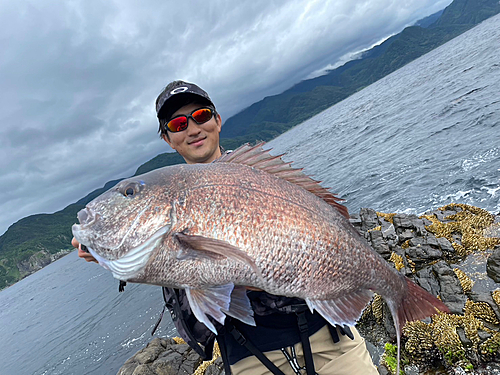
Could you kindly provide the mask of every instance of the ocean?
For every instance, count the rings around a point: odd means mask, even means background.
[[[269,143],[273,153],[287,153],[285,158],[320,180],[345,200],[345,204],[354,214],[363,206],[386,212],[421,213],[452,202],[471,204],[495,213],[500,211],[500,15],[491,18],[469,31],[294,128]],[[118,293],[118,284],[104,268],[81,261],[74,252],[0,292],[0,375],[37,374],[114,374],[124,362],[151,339],[150,333],[163,307],[160,287],[128,284],[123,293]],[[167,312],[155,336],[174,336],[175,331]]]

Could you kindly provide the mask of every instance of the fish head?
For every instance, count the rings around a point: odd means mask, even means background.
[[[74,224],[72,228],[73,235],[81,244],[86,246],[91,254],[95,257],[102,266],[111,270],[116,278],[123,279],[128,278],[147,262],[149,255],[158,244],[164,234],[170,230],[172,222],[172,205],[173,199],[169,183],[153,172],[127,179],[120,182],[112,188],[96,198],[77,214],[79,224]],[[133,263],[134,270],[130,272],[112,270],[117,263],[122,267],[124,262]]]

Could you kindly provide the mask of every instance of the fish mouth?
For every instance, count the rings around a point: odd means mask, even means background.
[[[97,220],[99,215],[94,212],[94,211],[87,207],[84,208],[77,213],[77,217],[81,227],[87,227],[93,225]]]

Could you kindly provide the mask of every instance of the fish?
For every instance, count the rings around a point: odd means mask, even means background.
[[[406,322],[424,319],[440,311],[450,312],[445,304],[399,272],[376,253],[350,223],[347,209],[338,197],[300,169],[283,160],[283,155],[272,156],[262,143],[252,146],[247,144],[209,164],[183,164],[165,167],[124,180],[89,203],[77,215],[79,223],[72,226],[73,236],[116,278],[122,281],[184,289],[195,317],[212,331],[217,332],[211,318],[223,325],[227,315],[255,326],[251,305],[246,294],[247,288],[257,288],[272,294],[304,299],[311,311],[317,311],[332,325],[353,326],[376,292],[384,298],[391,312],[396,329],[398,353],[398,374],[401,329]]]

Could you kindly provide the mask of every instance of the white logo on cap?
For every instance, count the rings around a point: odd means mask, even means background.
[[[188,90],[188,87],[182,86],[184,87],[180,87],[176,88],[169,93],[172,95],[184,92]]]

